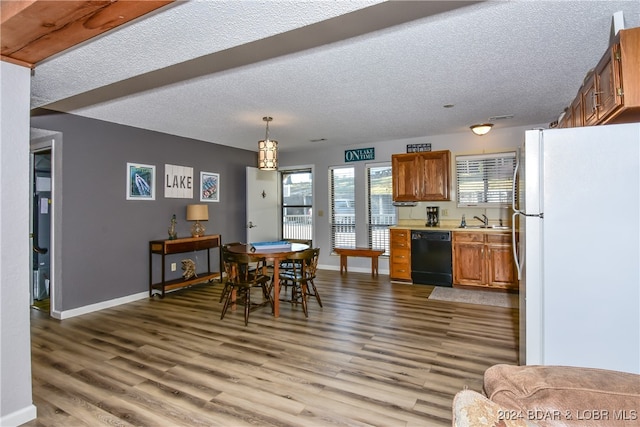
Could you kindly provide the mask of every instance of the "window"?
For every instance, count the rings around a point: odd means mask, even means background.
[[[367,166],[367,185],[368,207],[368,228],[370,248],[384,250],[384,255],[389,255],[389,227],[396,224],[396,210],[393,205],[392,194],[392,169],[391,165]]]
[[[313,235],[313,217],[312,212],[313,192],[313,179],[311,169],[304,169],[300,170],[293,170],[281,171],[282,199],[282,239],[296,239],[311,240]]]
[[[477,206],[482,207],[511,206],[513,176],[516,160],[516,152],[506,152],[489,154],[456,156],[457,199],[459,207]]]
[[[354,167],[336,167],[329,170],[330,211],[331,251],[336,247],[355,247],[356,242],[355,233],[355,200]]]

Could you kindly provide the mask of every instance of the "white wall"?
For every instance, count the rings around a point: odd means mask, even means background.
[[[0,62],[0,222],[0,314],[0,426],[18,425],[36,418],[36,409],[32,402],[31,374],[29,298],[30,269],[29,214],[29,184],[30,69],[4,62]]]
[[[437,206],[448,210],[448,215],[441,220],[459,221],[464,212],[468,219],[485,212],[491,219],[496,220],[500,217],[511,218],[506,209],[489,210],[470,208],[457,208],[455,200],[455,183],[454,160],[456,154],[487,153],[514,150],[523,143],[525,130],[547,126],[536,124],[530,126],[509,128],[497,126],[487,135],[480,137],[468,131],[461,133],[364,144],[328,149],[318,142],[314,148],[289,153],[285,151],[279,152],[279,167],[283,168],[314,164],[314,216],[315,226],[314,245],[322,248],[319,263],[322,268],[339,269],[339,257],[329,255],[328,250],[330,243],[329,217],[328,170],[330,166],[344,165],[344,149],[375,147],[376,160],[370,163],[391,163],[391,154],[406,153],[406,144],[431,143],[432,151],[447,150],[452,151],[452,198],[451,202],[428,203],[424,202],[413,208],[398,208],[398,220],[426,220],[426,205]],[[356,215],[366,211],[366,166],[370,162],[352,162],[347,165],[355,167],[356,205]],[[366,258],[351,258],[348,262],[350,271],[370,272],[370,260]],[[388,259],[380,258],[379,269],[381,273],[389,273]],[[357,245],[366,245],[366,242],[358,240]],[[362,238],[364,233],[357,237]]]

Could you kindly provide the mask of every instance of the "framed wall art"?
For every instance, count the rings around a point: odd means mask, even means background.
[[[155,200],[156,174],[155,166],[151,165],[132,163],[127,163],[127,187],[126,200]]]
[[[184,198],[193,199],[193,168],[184,166],[165,164],[164,195],[165,198]]]
[[[219,174],[215,173],[205,172],[200,172],[200,202],[219,202],[220,189]]]

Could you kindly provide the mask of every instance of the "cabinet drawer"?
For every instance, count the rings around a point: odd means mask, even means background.
[[[390,230],[390,246],[393,248],[404,249],[402,248],[410,249],[410,230]]]
[[[411,255],[410,249],[396,249],[391,252],[391,262],[394,263],[404,263],[408,265],[410,265]]]
[[[485,233],[479,232],[457,232],[457,231],[453,233],[453,238],[454,242],[469,242],[484,243],[484,239]]]
[[[487,236],[487,243],[494,244],[511,244],[512,242],[512,237],[510,233],[498,233],[500,234],[492,233],[488,233]]]
[[[392,279],[411,280],[411,270],[409,265],[404,263],[391,263],[390,270],[390,276]]]
[[[396,240],[392,239],[390,243],[392,248],[397,250],[410,249],[410,241],[402,240]]]

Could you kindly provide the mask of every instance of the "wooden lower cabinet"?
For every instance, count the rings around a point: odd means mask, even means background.
[[[389,261],[390,271],[390,280],[411,281],[411,231],[408,229],[390,229],[390,257]]]
[[[515,263],[513,259],[511,233],[477,232],[461,232],[455,231],[453,235],[453,279],[454,285],[476,286],[486,288],[517,289],[518,285]]]

